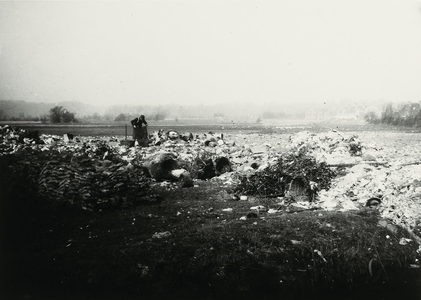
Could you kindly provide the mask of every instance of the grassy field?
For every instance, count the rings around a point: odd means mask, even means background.
[[[9,125],[14,126],[31,131],[37,131],[41,134],[45,134],[62,135],[68,133],[75,135],[86,136],[124,136],[127,128],[127,135],[130,137],[133,131],[129,122],[117,122],[89,124],[71,124],[63,125],[45,124],[30,122],[15,122],[10,124],[2,121],[3,125]],[[215,122],[210,120],[203,120],[185,121],[181,120],[176,122],[172,121],[149,122],[148,130],[150,133],[159,129],[170,130],[176,130],[181,133],[186,132],[191,132],[197,134],[211,132],[240,133],[262,132],[269,133],[277,129],[273,124]],[[278,126],[286,127],[290,130],[303,130],[303,128],[311,128],[311,124],[294,122],[281,122]]]
[[[359,122],[343,122],[338,121],[322,122],[313,122],[305,120],[268,120],[261,123],[245,123],[215,122],[211,120],[181,120],[176,122],[171,120],[157,122],[149,121],[148,132],[151,133],[160,129],[169,130],[175,130],[181,133],[186,132],[191,132],[195,134],[200,134],[210,132],[233,134],[240,133],[259,133],[263,134],[282,133],[293,133],[305,130],[317,132],[333,129],[344,131],[390,131],[413,132],[421,132],[421,129],[417,128],[394,127],[385,125],[372,125]],[[37,131],[41,134],[45,134],[62,135],[68,133],[75,135],[86,136],[112,136],[123,137],[127,134],[129,139],[132,135],[133,131],[129,122],[119,122],[88,124],[73,124],[65,125],[43,124],[36,122],[9,122],[1,121],[0,126],[9,125],[31,131]]]
[[[3,175],[0,186],[1,204],[1,255],[0,266],[1,276],[0,299],[194,299],[421,299],[421,273],[415,261],[421,259],[417,251],[418,246],[414,241],[402,246],[400,240],[412,237],[402,229],[392,225],[386,226],[376,210],[366,209],[351,212],[293,211],[282,208],[275,214],[257,213],[249,208],[259,205],[279,209],[278,199],[249,197],[247,201],[234,200],[231,188],[216,180],[195,182],[199,187],[189,188],[167,187],[156,184],[153,191],[160,196],[158,202],[129,208],[89,212],[67,205],[47,202],[24,190],[13,191],[18,185]],[[244,132],[272,133],[301,130],[299,126],[292,128],[258,126]],[[373,128],[354,125],[341,126],[340,130],[373,130]],[[317,125],[310,130],[321,131],[332,125]],[[5,175],[6,166],[0,163],[0,173]],[[377,131],[391,130],[386,127],[375,127]],[[198,128],[190,126],[191,131],[195,133]]]

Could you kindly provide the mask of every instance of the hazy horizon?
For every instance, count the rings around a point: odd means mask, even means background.
[[[421,1],[338,1],[211,1],[133,1],[127,2],[77,1],[26,1],[0,2],[0,99],[45,102],[79,101],[93,105],[108,106],[121,104],[150,105],[175,103],[183,105],[230,103],[265,103],[330,102],[347,101],[361,103],[375,101],[396,102],[421,101]]]

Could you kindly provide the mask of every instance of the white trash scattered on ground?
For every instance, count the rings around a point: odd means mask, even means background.
[[[230,163],[230,168],[224,167],[222,174],[214,174],[214,179],[222,182],[226,186],[236,186],[239,174],[250,176],[267,168],[276,161],[278,155],[290,150],[298,153],[304,149],[318,161],[326,163],[338,171],[338,175],[333,181],[329,190],[320,190],[313,204],[321,209],[343,211],[360,209],[366,206],[369,199],[378,199],[375,209],[379,209],[381,216],[411,231],[420,230],[421,210],[421,136],[416,133],[388,132],[340,132],[335,130],[319,133],[304,131],[292,135],[284,134],[210,134],[193,137],[189,134],[177,135],[172,133],[171,138],[153,144],[149,147],[128,147],[120,143],[122,137],[90,137],[72,136],[41,135],[36,139],[20,131],[15,131],[9,126],[3,126],[0,141],[0,155],[14,154],[29,150],[36,152],[56,151],[60,153],[72,153],[73,157],[97,157],[104,162],[103,167],[105,171],[108,166],[106,162],[114,155],[118,155],[119,160],[126,163],[119,172],[151,160],[158,153],[169,153],[177,165],[166,174],[171,178],[179,178],[188,171],[185,167],[205,157],[214,160],[219,157],[225,157]],[[187,186],[195,187],[199,185],[192,172],[192,179]],[[253,195],[240,195],[238,200],[250,201]],[[173,188],[179,187],[165,181],[160,184]],[[267,213],[276,213],[280,210],[270,208]]]

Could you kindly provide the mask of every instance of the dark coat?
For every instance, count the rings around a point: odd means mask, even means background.
[[[131,124],[133,127],[133,139],[137,140],[139,145],[140,146],[147,147],[149,142],[148,135],[147,127],[147,123],[144,116],[142,114],[141,116],[132,120],[131,119]],[[142,127],[142,124],[146,125],[144,126],[146,127]]]
[[[132,120],[131,121],[131,125],[136,128],[137,127],[142,127],[142,124],[147,125],[147,123],[145,119],[143,118],[136,118]]]

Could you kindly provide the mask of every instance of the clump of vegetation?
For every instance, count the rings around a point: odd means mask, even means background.
[[[76,121],[75,117],[75,113],[72,113],[67,110],[62,106],[55,106],[54,108],[50,109],[50,119],[51,123],[56,123],[54,124],[61,123],[71,123]]]
[[[265,169],[250,176],[245,175],[240,177],[240,183],[236,190],[239,192],[250,195],[256,195],[266,197],[271,197],[284,196],[290,185],[294,179],[299,178],[304,182],[304,188],[309,195],[316,192],[316,188],[312,187],[310,182],[316,183],[318,188],[328,190],[331,185],[331,181],[336,175],[334,171],[329,168],[325,162],[317,162],[316,159],[308,154],[306,148],[302,148],[297,152],[291,152],[283,154],[277,160],[276,164],[272,165]]]
[[[382,124],[398,126],[415,127],[421,127],[421,101],[417,103],[406,103],[395,106],[391,103],[386,104],[382,111],[380,116],[378,116],[373,112],[369,112],[363,117],[367,122],[371,124]]]

